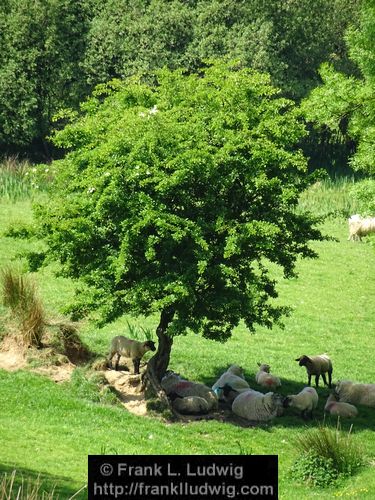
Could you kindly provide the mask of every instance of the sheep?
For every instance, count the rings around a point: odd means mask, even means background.
[[[311,419],[314,411],[318,404],[318,395],[315,389],[311,387],[306,387],[296,395],[288,395],[284,400],[283,404],[285,408],[290,407],[295,408],[301,411],[301,417],[306,418],[308,413]]]
[[[168,372],[161,380],[161,385],[168,397],[175,399],[177,397],[183,398],[193,396],[197,396],[206,400],[208,404],[208,410],[217,409],[218,405],[218,400],[216,394],[208,387],[206,385],[189,381],[182,378],[178,375],[172,372]]]
[[[335,394],[338,398],[339,402],[343,402],[363,405],[375,408],[375,384],[369,384],[357,383],[347,380],[338,381],[335,388]]]
[[[271,420],[277,416],[283,415],[283,398],[281,395],[271,392],[264,394],[260,392],[249,389],[239,394],[234,400],[232,404],[232,411],[237,415],[248,420],[261,422],[265,422]]]
[[[209,412],[209,405],[207,401],[203,398],[198,396],[190,396],[186,397],[176,397],[172,402],[172,407],[177,411],[182,414],[205,414]]]
[[[115,354],[117,354],[117,359],[115,363],[115,370],[118,370],[120,357],[123,356],[133,359],[132,360],[134,368],[134,374],[139,374],[139,368],[141,359],[147,351],[155,351],[156,349],[154,341],[149,340],[142,342],[127,338],[123,336],[117,336],[112,339],[110,349],[110,353],[108,357],[108,366],[111,366],[112,359]]]
[[[356,407],[351,404],[344,402],[338,402],[334,394],[330,394],[324,407],[324,411],[329,414],[346,418],[352,418],[358,416],[358,411]]]
[[[276,389],[276,388],[281,386],[281,382],[279,378],[271,374],[270,373],[270,366],[267,364],[260,364],[258,361],[259,370],[256,375],[256,380],[257,384],[263,387],[265,387],[269,389]]]
[[[348,220],[349,228],[349,235],[348,240],[353,240],[351,241],[357,240],[361,241],[362,236],[365,236],[371,233],[375,232],[375,217],[371,217],[363,218],[360,215],[356,214],[351,216]]]
[[[309,356],[303,355],[296,359],[295,361],[299,362],[299,366],[305,366],[308,376],[308,386],[312,385],[311,384],[311,376],[315,374],[315,382],[317,388],[319,384],[319,378],[321,374],[325,385],[327,384],[325,373],[328,373],[329,382],[328,385],[331,389],[332,379],[332,374],[333,368],[332,363],[330,359],[325,353],[321,355],[313,356]]]
[[[237,365],[231,365],[226,372],[223,373],[220,377],[214,384],[212,388],[219,400],[225,401],[231,403],[236,396],[238,396],[238,393],[244,390],[250,389],[249,385],[243,376],[243,372],[242,368]]]

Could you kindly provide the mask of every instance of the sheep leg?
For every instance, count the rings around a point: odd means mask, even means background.
[[[311,386],[311,374],[308,374],[308,386]]]
[[[111,352],[107,359],[107,364],[108,368],[112,368],[112,359],[114,355],[114,354],[115,353]]]
[[[329,385],[328,383],[329,388],[333,387],[332,386],[332,371],[329,371],[328,374]]]
[[[119,363],[121,355],[120,353],[116,353],[117,357],[116,361],[115,362],[115,370],[117,371],[119,368]]]
[[[319,379],[320,375],[316,375],[315,378],[315,384],[317,388],[319,384]]]
[[[324,385],[328,385],[327,382],[325,373],[323,373],[321,374],[324,384]]]
[[[134,360],[133,358],[134,374],[139,374],[140,358],[135,358]]]

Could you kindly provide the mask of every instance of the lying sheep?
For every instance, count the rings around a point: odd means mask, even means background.
[[[188,381],[182,378],[178,375],[172,372],[168,372],[161,380],[161,386],[169,397],[174,400],[176,397],[183,398],[193,396],[197,396],[205,399],[208,404],[208,410],[217,409],[218,405],[218,400],[216,394],[210,388],[203,384]]]
[[[141,359],[147,351],[156,351],[155,343],[150,340],[143,342],[138,341],[121,336],[117,336],[112,339],[110,349],[110,353],[108,359],[108,365],[111,366],[112,359],[116,353],[117,355],[117,359],[115,363],[115,370],[118,370],[119,362],[121,356],[127,357],[132,359],[133,364],[134,368],[134,374],[139,374],[139,368]]]
[[[353,240],[351,241],[357,240],[361,241],[362,236],[365,236],[371,233],[375,232],[375,217],[362,218],[360,215],[356,214],[351,216],[348,220],[349,230],[349,235],[348,240]]]
[[[338,382],[335,388],[335,394],[338,398],[340,402],[344,402],[363,405],[371,407],[375,407],[375,384],[371,384],[355,383],[351,381],[347,380],[343,380]]]
[[[260,364],[258,361],[259,370],[256,375],[256,380],[257,384],[263,387],[265,387],[269,389],[276,389],[276,388],[281,386],[281,382],[279,378],[271,374],[270,373],[270,366],[267,364]]]
[[[356,407],[351,404],[344,402],[338,402],[334,394],[330,394],[325,405],[324,410],[325,412],[335,416],[339,416],[345,418],[352,418],[358,416],[358,411]]]
[[[198,396],[190,396],[188,397],[176,397],[172,402],[172,407],[177,411],[182,414],[187,414],[191,415],[200,414],[205,414],[209,412],[209,405],[207,401],[203,398]]]
[[[238,394],[244,390],[250,389],[249,385],[246,380],[244,380],[243,372],[242,368],[237,365],[231,365],[226,372],[223,373],[220,377],[214,384],[212,388],[219,400],[222,400],[231,403]]]
[[[306,387],[296,395],[289,395],[285,398],[283,403],[284,407],[290,407],[295,408],[301,411],[301,416],[305,419],[309,413],[310,418],[312,418],[313,410],[317,407],[318,403],[318,395],[315,389],[311,387]]]
[[[327,384],[325,373],[328,373],[329,380],[328,385],[331,389],[332,379],[332,374],[333,368],[332,363],[330,359],[325,353],[321,355],[314,356],[310,356],[302,355],[294,361],[299,361],[299,366],[305,366],[308,376],[308,385],[311,386],[311,376],[315,374],[315,383],[317,388],[319,384],[319,378],[321,374],[325,385]]]
[[[281,395],[271,392],[264,394],[260,392],[250,389],[243,392],[234,399],[232,406],[232,411],[237,415],[248,420],[253,421],[263,422],[271,420],[277,416],[283,415],[283,398]]]

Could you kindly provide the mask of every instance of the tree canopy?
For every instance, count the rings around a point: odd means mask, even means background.
[[[54,143],[70,150],[65,158],[54,163],[58,173],[52,198],[38,210],[38,218],[52,255],[61,261],[65,273],[84,282],[87,288],[76,297],[75,313],[97,308],[104,322],[113,320],[124,313],[149,315],[159,313],[161,320],[158,328],[159,352],[168,349],[162,342],[190,329],[208,338],[225,341],[241,319],[251,331],[256,323],[270,327],[287,311],[273,300],[277,295],[275,280],[269,270],[270,261],[281,267],[286,277],[293,276],[296,258],[315,256],[308,243],[321,237],[312,217],[296,210],[299,194],[307,186],[306,161],[296,145],[305,132],[292,102],[280,97],[267,76],[247,69],[237,69],[234,64],[214,63],[196,73],[164,70],[158,73],[156,85],[146,85],[134,78],[99,86],[92,96],[82,107],[82,113],[55,136]],[[159,375],[166,369],[168,360],[156,367]]]
[[[360,27],[349,31],[347,37],[350,56],[358,66],[361,73],[360,77],[348,76],[335,70],[332,66],[326,63],[319,69],[324,84],[314,89],[304,103],[303,108],[307,118],[318,126],[329,129],[344,141],[350,139],[357,143],[357,149],[351,159],[351,164],[354,169],[366,171],[371,174],[375,174],[375,101],[374,97],[375,79],[375,56],[374,52],[375,40],[375,6],[373,0],[364,0],[360,21]]]

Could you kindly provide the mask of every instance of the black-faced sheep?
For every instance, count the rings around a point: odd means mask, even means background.
[[[208,404],[208,410],[217,409],[218,405],[218,400],[216,394],[208,387],[206,385],[189,381],[182,378],[178,375],[172,372],[168,372],[161,380],[161,385],[168,397],[174,400],[178,397],[180,398],[193,397],[197,396],[206,400]]]
[[[333,368],[332,363],[330,359],[325,353],[321,355],[313,356],[309,356],[303,355],[296,359],[295,361],[299,362],[299,366],[305,366],[308,376],[308,385],[311,386],[311,378],[313,374],[315,377],[315,382],[317,388],[319,384],[319,377],[322,376],[325,385],[327,385],[327,382],[325,374],[328,373],[329,380],[328,385],[331,389],[332,379],[332,374]]]
[[[344,380],[337,383],[335,389],[335,394],[338,398],[340,402],[344,402],[363,405],[371,407],[375,407],[375,384],[370,384],[356,383],[348,380]]]
[[[345,418],[352,418],[358,416],[358,411],[356,407],[351,404],[344,402],[338,402],[334,394],[330,394],[325,405],[324,410],[325,412],[335,416],[339,416]]]
[[[133,364],[134,368],[134,374],[139,374],[139,368],[141,359],[147,351],[156,351],[155,343],[150,340],[143,342],[138,341],[121,336],[117,336],[112,339],[110,349],[110,353],[108,357],[108,365],[111,366],[112,359],[116,353],[117,359],[115,363],[115,370],[118,370],[119,362],[121,356],[127,357],[132,359]]]
[[[362,237],[374,232],[375,232],[375,218],[373,217],[362,218],[360,215],[356,214],[351,216],[348,220],[349,228],[349,235],[348,240],[353,240],[351,241],[357,240],[361,241]]]
[[[237,415],[248,420],[252,421],[265,422],[271,420],[277,416],[283,415],[283,398],[281,395],[271,392],[264,394],[260,392],[250,389],[239,394],[234,400],[232,404],[232,411]]]
[[[242,368],[237,365],[231,365],[226,372],[224,372],[212,387],[219,400],[222,400],[231,403],[238,394],[239,393],[250,388],[248,383],[244,378]]]
[[[315,389],[311,387],[306,387],[296,395],[289,395],[285,398],[283,403],[284,407],[290,407],[295,408],[301,411],[301,416],[305,419],[308,415],[312,419],[313,410],[317,407],[318,403],[318,395]]]
[[[259,370],[256,375],[256,380],[257,384],[268,389],[276,389],[276,388],[281,386],[281,382],[279,378],[274,375],[270,374],[270,366],[267,364],[263,364],[257,363],[259,367]]]

